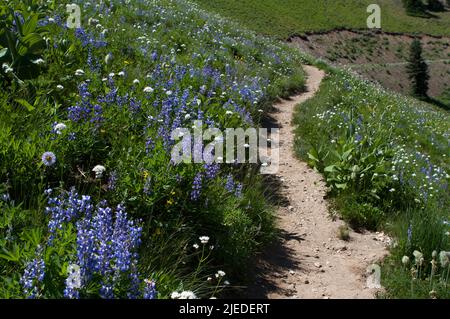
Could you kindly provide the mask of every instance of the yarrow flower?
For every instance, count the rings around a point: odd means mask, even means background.
[[[199,239],[201,243],[202,244],[207,244],[210,238],[207,236],[203,236],[199,237]]]
[[[102,177],[104,172],[106,171],[106,168],[104,166],[100,165],[96,165],[92,170],[95,174],[95,177],[98,179]]]
[[[45,152],[42,156],[41,160],[44,165],[49,167],[50,166],[54,165],[56,161],[56,157],[54,153],[52,152]]]

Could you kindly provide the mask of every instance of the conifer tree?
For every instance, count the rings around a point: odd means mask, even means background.
[[[429,78],[428,67],[422,55],[422,46],[420,40],[416,38],[411,44],[410,51],[410,55],[408,60],[407,71],[409,78],[411,81],[411,86],[412,94],[417,97],[422,98],[427,97],[428,85]]]
[[[444,3],[439,0],[428,0],[428,9],[431,11],[443,11],[444,9]]]
[[[412,15],[424,14],[424,5],[422,1],[423,0],[403,0],[403,4],[406,10],[407,14]]]

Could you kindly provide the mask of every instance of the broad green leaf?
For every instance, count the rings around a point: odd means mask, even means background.
[[[325,167],[324,171],[326,172],[330,172],[330,173],[335,171],[336,165],[332,165]]]
[[[36,29],[38,21],[38,16],[37,14],[33,14],[24,24],[22,30],[24,36],[25,36],[34,32]]]
[[[316,156],[309,152],[307,154],[310,160],[311,159],[315,161],[319,162],[319,160]],[[318,154],[315,152],[314,152],[314,153]]]
[[[20,42],[18,46],[18,54],[24,57],[27,53],[31,53],[42,46],[44,42],[44,41],[40,35],[36,33],[32,33],[25,36],[19,40]]]
[[[15,99],[15,103],[16,102],[23,106],[30,112],[34,110],[35,109],[30,103],[23,99]]]
[[[6,55],[8,52],[8,48],[4,48],[0,50],[0,59],[1,59],[6,56]]]

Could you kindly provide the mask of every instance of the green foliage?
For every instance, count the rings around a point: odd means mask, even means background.
[[[41,68],[38,62],[42,55],[45,44],[44,37],[48,32],[47,28],[39,25],[45,15],[48,8],[40,6],[28,6],[24,3],[19,6],[12,8],[5,5],[0,6],[0,13],[1,17],[0,28],[0,63],[5,66],[11,68],[13,73],[17,76],[18,80],[34,78],[38,76]],[[5,67],[3,67],[0,76],[5,77]]]

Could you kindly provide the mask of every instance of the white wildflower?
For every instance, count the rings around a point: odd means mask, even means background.
[[[82,76],[86,73],[81,69],[77,69],[75,72],[75,75],[78,76]]]
[[[402,260],[402,264],[406,266],[407,265],[409,264],[410,260],[408,256],[403,256]]]
[[[449,263],[449,258],[450,252],[442,251],[439,253],[439,257],[440,263],[442,267],[446,267]]]
[[[145,87],[143,91],[145,92],[143,93],[151,93],[155,90],[151,87]]]
[[[2,66],[2,68],[6,74],[12,72],[13,72],[13,70],[7,63],[3,63]]]
[[[178,299],[197,299],[197,297],[194,292],[190,291],[182,291]]]
[[[41,65],[45,64],[45,61],[41,58],[39,58],[35,60],[30,61],[33,63],[37,65]]]
[[[210,238],[207,236],[203,236],[199,237],[199,239],[201,243],[202,244],[207,244]]]
[[[170,299],[179,299],[181,295],[179,294],[181,293],[179,293],[175,291],[176,292],[172,292],[170,297],[172,298]]]
[[[61,131],[67,128],[67,126],[63,123],[59,123],[54,126],[54,130],[57,134],[61,134],[63,132]]]
[[[105,167],[101,165],[99,165],[95,166],[92,170],[94,173],[95,171],[95,176],[97,179],[102,177],[104,172],[106,171],[106,168]]]
[[[77,289],[81,288],[81,271],[79,266],[75,264],[71,264],[68,266],[67,273],[68,271],[68,276],[66,280],[66,287],[70,289]]]

